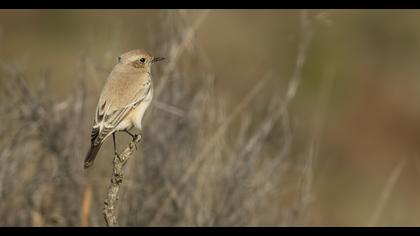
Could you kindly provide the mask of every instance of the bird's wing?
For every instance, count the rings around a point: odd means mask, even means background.
[[[126,117],[128,113],[140,103],[149,93],[151,89],[151,82],[146,82],[130,101],[130,103],[123,107],[117,108],[113,108],[111,102],[105,100],[102,104],[98,104],[96,111],[94,124],[92,128],[91,136],[91,140],[94,144],[98,144],[102,142],[106,138],[115,131],[115,129],[122,120]]]

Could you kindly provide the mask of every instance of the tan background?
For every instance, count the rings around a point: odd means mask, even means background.
[[[314,171],[314,192],[313,215],[309,225],[342,226],[367,226],[380,207],[380,218],[376,224],[398,226],[420,226],[420,164],[419,160],[420,142],[420,30],[418,26],[420,10],[311,10],[313,37],[306,54],[306,62],[302,71],[302,82],[289,109],[295,140],[294,150],[301,150],[308,143],[319,97],[325,96],[322,127],[318,139],[319,146]],[[86,78],[93,106],[98,92],[117,57],[120,53],[136,48],[144,48],[153,53],[157,51],[154,39],[162,12],[155,10],[0,10],[0,62],[24,65],[26,81],[36,88],[45,70],[51,74],[49,91],[56,101],[62,101],[76,85],[81,58],[85,55],[95,66],[87,69]],[[208,59],[208,68],[215,76],[215,94],[222,97],[228,111],[233,109],[261,79],[265,71],[271,71],[273,79],[269,81],[270,85],[261,95],[282,98],[296,62],[297,49],[300,38],[299,28],[300,10],[211,10],[197,31],[195,43]],[[90,121],[93,114],[92,109],[86,116],[85,122],[76,128],[83,130],[87,149]],[[192,23],[194,18],[201,11],[185,11]],[[104,195],[105,186],[98,190],[99,200]],[[185,82],[195,79],[185,77]],[[14,225],[26,225],[15,221]],[[268,144],[268,149],[277,148]],[[163,72],[158,69],[156,76]],[[398,174],[399,163],[402,169]]]

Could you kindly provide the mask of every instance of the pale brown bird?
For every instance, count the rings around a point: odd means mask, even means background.
[[[151,67],[153,63],[165,59],[160,57],[154,57],[145,51],[140,49],[136,49],[125,53],[118,57],[118,62],[114,67],[110,74],[102,91],[97,106],[91,134],[91,146],[86,156],[83,167],[87,168],[92,165],[99,150],[105,139],[112,134],[114,146],[114,151],[116,154],[115,132],[120,131],[125,131],[133,137],[136,137],[128,131],[134,127],[141,131],[142,129],[142,119],[146,110],[152,101],[153,91],[151,75]]]

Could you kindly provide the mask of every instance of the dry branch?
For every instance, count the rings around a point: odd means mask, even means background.
[[[115,211],[115,204],[119,197],[119,192],[120,186],[123,180],[123,168],[126,163],[137,147],[136,144],[140,142],[141,138],[141,135],[136,135],[134,139],[130,142],[127,148],[120,154],[116,153],[114,156],[113,165],[113,172],[110,185],[108,189],[107,196],[104,202],[104,216],[107,226],[118,226],[117,217]]]

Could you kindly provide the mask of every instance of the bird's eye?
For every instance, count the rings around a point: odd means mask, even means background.
[[[143,63],[145,62],[145,58],[141,58],[139,61]]]

